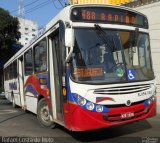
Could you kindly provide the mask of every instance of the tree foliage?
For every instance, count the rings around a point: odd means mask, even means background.
[[[20,37],[20,32],[18,30],[19,22],[17,18],[10,15],[9,12],[1,8],[0,9],[0,60],[6,61],[7,60],[14,54],[14,50],[13,50],[12,46]]]

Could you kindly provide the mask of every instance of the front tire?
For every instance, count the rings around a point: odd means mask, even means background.
[[[49,110],[46,100],[43,98],[38,102],[37,113],[37,118],[39,122],[41,125],[42,126],[48,128],[54,128],[55,126],[55,124],[52,120],[51,122]]]

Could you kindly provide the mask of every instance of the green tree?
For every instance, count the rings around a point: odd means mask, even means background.
[[[9,12],[1,8],[0,9],[0,60],[4,61],[5,62],[15,53],[12,47],[13,44],[17,42],[16,41],[20,38],[20,32],[18,30],[19,22],[17,18],[10,15]]]

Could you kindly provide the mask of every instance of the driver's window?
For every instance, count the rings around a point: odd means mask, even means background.
[[[104,63],[105,69],[105,71],[108,72],[114,72],[114,68],[116,65],[115,60],[113,54],[113,52],[109,52],[111,51],[107,52],[104,54],[104,59],[105,63],[104,61],[105,65]]]
[[[139,58],[140,66],[143,67],[148,66],[146,67],[150,68],[150,57],[149,59],[150,55],[150,52],[147,47],[149,46],[149,42],[147,37],[145,36],[147,35],[143,35],[143,37],[140,33],[140,36],[138,37],[140,37],[138,41],[138,45],[137,43],[139,50]]]
[[[88,59],[89,57],[89,61],[91,65],[97,65],[101,64],[101,58],[102,52],[99,46],[89,49],[88,53],[87,54]]]

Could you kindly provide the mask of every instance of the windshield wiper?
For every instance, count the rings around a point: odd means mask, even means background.
[[[94,25],[96,30],[98,30],[96,32],[99,37],[107,46],[108,49],[109,47],[110,51],[115,51],[116,49],[115,41],[114,37],[115,36],[110,34],[108,38],[106,34],[106,32],[101,28],[103,27],[101,27],[97,24]],[[101,33],[98,33],[99,32]]]
[[[120,38],[119,34],[117,33],[118,34],[114,34],[114,33],[109,35],[109,39],[107,36],[105,31],[97,24],[94,25],[96,29],[97,30],[102,33],[100,34],[102,35],[98,34],[97,35],[105,42],[103,43],[107,44],[107,49],[108,47],[111,51],[112,52],[116,52],[118,62],[119,64],[119,56],[117,52],[118,51],[120,50],[122,55],[123,62],[125,66],[126,69],[126,64],[124,56],[124,52]]]

